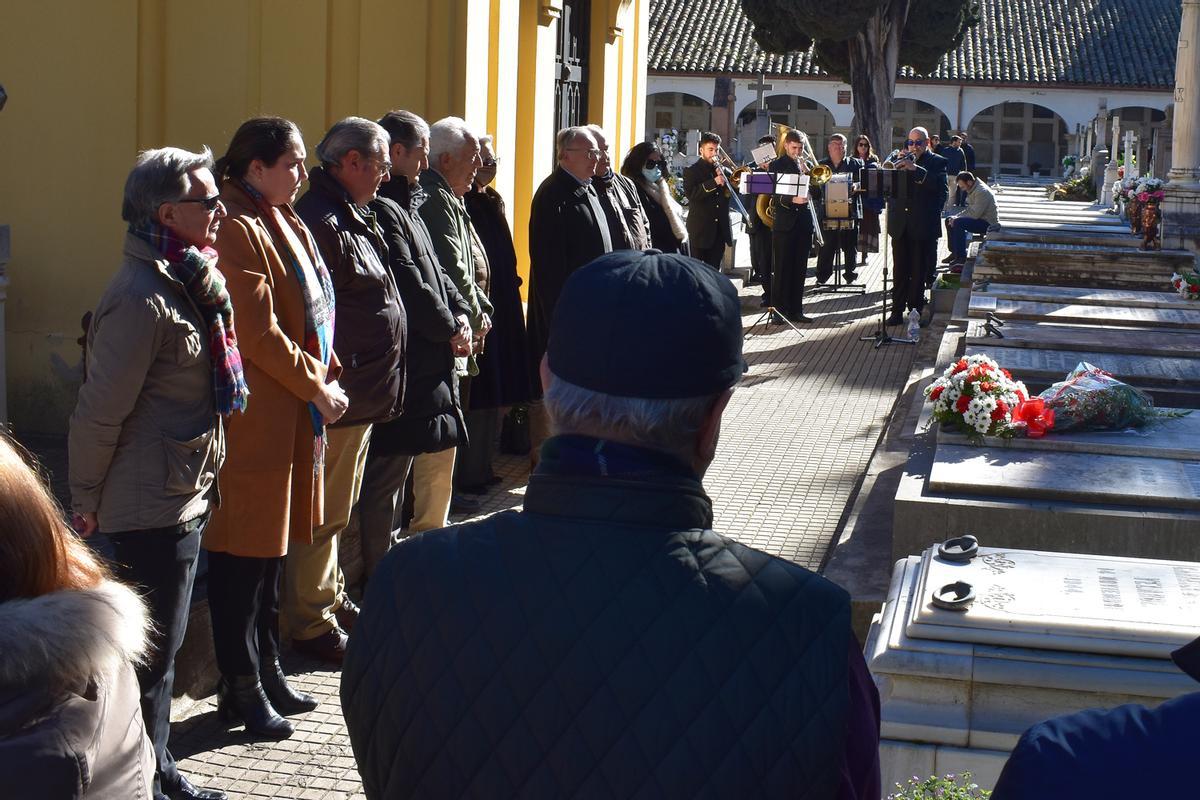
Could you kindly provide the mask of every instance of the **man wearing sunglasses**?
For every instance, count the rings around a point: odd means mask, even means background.
[[[947,160],[929,150],[929,135],[925,128],[917,127],[911,130],[905,145],[908,157],[898,162],[897,169],[908,174],[910,191],[905,199],[888,199],[888,233],[892,241],[894,276],[891,314],[887,321],[889,325],[903,324],[906,311],[914,309],[922,315],[921,326],[928,325],[930,318],[924,315],[926,303],[925,289],[931,287],[935,275],[938,240],[942,236],[941,213],[947,197]]]

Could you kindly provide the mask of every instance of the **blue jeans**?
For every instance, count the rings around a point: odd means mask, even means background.
[[[961,216],[954,220],[953,225],[949,226],[949,242],[951,254],[959,259],[965,259],[968,234],[979,233],[986,233],[988,229],[988,224],[986,220],[970,218]]]

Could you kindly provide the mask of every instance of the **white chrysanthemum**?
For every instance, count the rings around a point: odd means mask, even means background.
[[[1014,387],[1014,391],[1020,394],[1025,397],[1029,397],[1030,395],[1024,383],[1020,381],[1016,381]]]
[[[980,402],[981,410],[989,415],[996,409],[997,405],[996,398],[991,395],[982,395],[977,398]]]
[[[961,396],[962,393],[960,387],[952,385],[944,391],[942,397],[946,398],[947,402],[950,404],[956,403]]]
[[[991,426],[991,422],[990,418],[985,417],[977,420],[974,424],[975,430],[981,434],[985,434]]]

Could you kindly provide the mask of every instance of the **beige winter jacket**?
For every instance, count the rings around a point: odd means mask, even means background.
[[[166,272],[166,263],[150,245],[131,235],[125,236],[125,261],[96,306],[88,335],[87,371],[71,421],[69,439],[69,479],[74,511],[97,512],[101,532],[118,532],[166,527],[189,521],[209,510],[213,485],[224,456],[222,430],[215,408],[207,328],[183,286]]]

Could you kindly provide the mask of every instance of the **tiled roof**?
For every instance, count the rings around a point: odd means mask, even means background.
[[[961,46],[944,57],[932,73],[919,77],[906,67],[900,73],[905,80],[1030,84],[1063,83],[1101,86],[1170,89],[1174,84],[1175,54],[1182,12],[1178,0],[980,0],[981,21],[968,31]],[[783,55],[765,54],[752,37],[753,26],[743,14],[740,0],[651,0],[649,66],[650,73],[759,74],[782,77],[825,77],[825,73],[813,63],[812,51]]]

